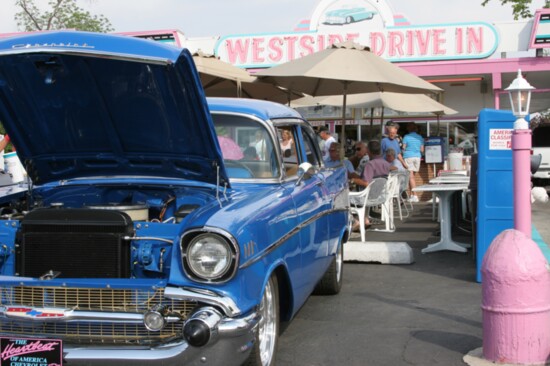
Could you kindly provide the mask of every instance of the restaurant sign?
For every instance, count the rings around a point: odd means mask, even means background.
[[[215,48],[215,54],[225,61],[244,68],[266,68],[320,51],[335,43],[351,41],[370,47],[373,52],[391,62],[428,61],[458,59],[476,59],[489,57],[496,49],[499,41],[497,31],[492,25],[482,22],[434,25],[413,26],[406,22],[403,17],[394,15],[388,5],[383,1],[367,0],[343,1],[323,0],[318,6],[309,22],[305,22],[307,29],[283,33],[231,35],[220,38]]]

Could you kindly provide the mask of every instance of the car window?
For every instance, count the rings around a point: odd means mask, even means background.
[[[296,129],[292,126],[286,126],[282,127],[278,127],[277,132],[281,149],[282,158],[284,170],[287,177],[292,177],[297,175],[298,167],[299,163],[296,146]]]
[[[319,148],[316,141],[317,141],[316,137],[313,133],[306,129],[302,128],[302,132],[307,161],[311,164],[315,166],[320,166],[320,153]]]
[[[243,116],[219,114],[214,113],[212,114],[216,132],[222,153],[227,173],[230,178],[253,179],[275,178],[280,176],[280,170],[278,161],[277,151],[274,147],[273,141],[265,127],[257,121]]]

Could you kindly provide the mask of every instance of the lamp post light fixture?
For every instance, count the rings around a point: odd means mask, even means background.
[[[517,119],[514,125],[514,129],[529,129],[529,126],[525,118],[528,114],[531,96],[531,91],[535,89],[527,81],[522,75],[519,69],[517,76],[512,82],[509,87],[505,89],[509,92],[509,96],[513,115],[517,118]]]
[[[510,100],[513,114],[516,118],[512,135],[513,187],[514,227],[515,229],[523,232],[527,237],[531,238],[531,163],[530,159],[532,144],[531,138],[532,132],[525,118],[529,113],[529,109],[531,93],[535,88],[530,85],[523,77],[519,69],[517,76],[506,90],[509,92]]]

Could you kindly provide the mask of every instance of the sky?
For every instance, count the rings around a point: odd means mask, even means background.
[[[179,29],[188,37],[220,36],[238,34],[282,32],[292,31],[301,20],[310,18],[319,0],[148,0],[78,0],[78,5],[94,14],[100,14],[107,17],[117,32],[174,29]],[[482,0],[387,0],[395,14],[403,14],[415,25],[484,21],[490,22],[513,21],[511,5],[502,6],[499,0],[490,0],[487,6],[481,6]],[[18,32],[17,26],[13,18],[17,10],[14,4],[15,0],[0,0],[0,33]],[[544,6],[544,0],[532,0],[532,10]],[[46,3],[46,0],[34,0],[38,2]]]

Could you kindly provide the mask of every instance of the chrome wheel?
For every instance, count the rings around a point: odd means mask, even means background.
[[[341,283],[342,279],[343,265],[343,245],[341,244],[336,254],[335,262],[336,268],[335,267],[336,273],[336,281],[337,283]]]
[[[266,366],[271,365],[274,359],[278,335],[278,325],[279,321],[276,279],[273,275],[269,280],[264,290],[264,294],[261,301],[259,311],[261,316],[261,320],[258,326],[258,345],[261,365]]]

